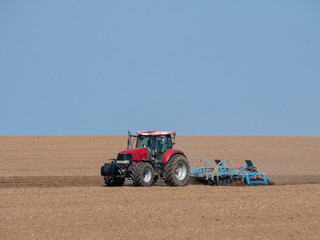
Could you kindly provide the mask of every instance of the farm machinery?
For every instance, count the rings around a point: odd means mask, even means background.
[[[189,163],[184,153],[179,150],[173,149],[176,134],[174,132],[164,131],[139,131],[136,135],[132,135],[129,131],[128,138],[127,150],[118,153],[117,159],[110,159],[110,162],[104,164],[101,168],[101,173],[107,186],[120,186],[124,184],[125,179],[132,179],[134,186],[150,186],[156,183],[158,179],[163,179],[168,186],[183,186],[187,184],[189,179],[190,173]]]
[[[265,185],[272,184],[266,177],[265,173],[259,174],[257,169],[254,165],[251,160],[245,160],[247,166],[236,164],[235,166],[230,159],[219,160],[215,160],[215,165],[210,161],[206,159],[200,159],[198,163],[196,168],[190,170],[190,176],[195,178],[200,181],[212,185],[226,185],[235,182],[241,182],[248,185]]]
[[[134,136],[128,131],[128,137],[127,150],[119,152],[116,159],[111,159],[101,167],[101,172],[106,186],[122,186],[126,179],[132,179],[134,186],[150,186],[155,184],[159,179],[163,179],[168,186],[185,186],[188,182],[190,177],[195,178],[201,182],[212,185],[224,185],[236,182],[241,182],[248,185],[264,185],[273,184],[267,179],[265,174],[259,174],[256,167],[253,164],[251,160],[246,160],[246,166],[237,164],[235,166],[230,159],[220,160],[215,160],[215,164],[206,159],[200,159],[196,168],[190,169],[188,160],[184,153],[180,150],[172,149],[175,142],[175,132],[163,131],[140,131]]]

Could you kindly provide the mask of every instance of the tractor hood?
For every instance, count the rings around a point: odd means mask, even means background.
[[[131,149],[125,150],[121,152],[119,152],[118,157],[119,159],[119,155],[124,155],[124,156],[128,154],[131,154],[132,158],[132,160],[147,159],[148,159],[147,149],[145,148],[138,148],[134,149]]]

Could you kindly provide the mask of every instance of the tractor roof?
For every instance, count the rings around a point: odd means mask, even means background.
[[[140,135],[152,136],[161,135],[174,135],[174,133],[170,131],[138,131],[137,134]]]

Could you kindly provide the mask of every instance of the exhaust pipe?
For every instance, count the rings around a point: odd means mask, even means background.
[[[131,136],[132,136],[129,130],[128,131],[128,144],[127,148],[128,150],[131,149]]]

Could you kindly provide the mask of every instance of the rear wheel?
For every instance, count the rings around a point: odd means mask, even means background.
[[[189,169],[189,163],[185,156],[180,154],[177,154],[172,157],[167,163],[165,167],[165,183],[170,186],[183,186],[187,184],[190,176]]]
[[[105,185],[108,186],[122,186],[124,184],[125,180],[124,178],[113,178],[109,176],[105,176],[104,179]]]
[[[133,183],[135,186],[150,186],[153,184],[155,176],[154,171],[154,170],[151,164],[149,163],[141,162],[143,163],[137,163],[133,169],[132,173],[132,177]]]

